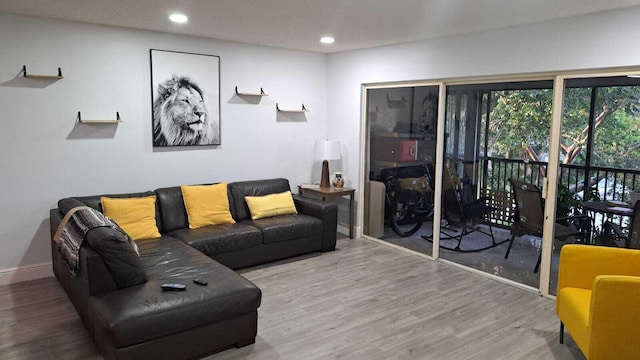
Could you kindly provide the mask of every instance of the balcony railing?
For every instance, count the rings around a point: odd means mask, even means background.
[[[489,197],[492,205],[500,210],[491,214],[490,220],[497,225],[508,226],[512,223],[515,209],[508,179],[512,178],[537,185],[541,188],[547,169],[547,163],[531,161],[488,157],[480,158],[477,181],[479,195]],[[597,199],[601,201],[609,200],[630,201],[629,192],[640,191],[640,170],[600,167],[580,165],[570,165],[560,164],[560,180],[559,184],[563,185],[576,195],[579,200],[588,200]],[[616,219],[620,223],[622,219]]]

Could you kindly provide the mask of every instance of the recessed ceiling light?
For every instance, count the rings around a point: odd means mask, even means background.
[[[177,13],[176,13],[169,15],[169,18],[172,22],[177,23],[185,23],[188,21],[188,17],[186,15]]]
[[[636,75],[629,75],[626,77],[633,78],[640,78],[640,74]]]
[[[335,39],[333,37],[327,36],[325,36],[321,38],[320,41],[321,42],[325,44],[330,44],[334,43]]]

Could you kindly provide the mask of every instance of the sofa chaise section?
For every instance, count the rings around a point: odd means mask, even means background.
[[[243,346],[254,342],[257,331],[257,310],[261,301],[261,292],[253,283],[178,240],[165,236],[161,238],[138,241],[142,263],[148,278],[147,283],[110,292],[101,293],[91,297],[88,306],[88,316],[93,327],[94,339],[99,350],[108,359],[167,359],[190,358],[233,346]],[[164,283],[179,283],[187,285],[187,291],[173,292],[162,291],[159,286]],[[192,283],[193,279],[205,280],[209,285],[203,286]]]
[[[160,238],[137,241],[139,249],[141,266],[146,276],[146,282],[132,286],[120,287],[113,271],[115,261],[110,264],[103,258],[104,252],[92,246],[101,246],[99,238],[88,241],[107,228],[97,228],[89,232],[79,251],[79,270],[76,278],[66,268],[53,237],[64,214],[58,208],[50,211],[52,241],[51,242],[54,273],[70,299],[101,354],[107,359],[181,359],[194,358],[220,351],[233,346],[241,347],[254,342],[257,330],[257,310],[261,301],[261,290],[245,278],[177,239],[164,235]],[[101,210],[99,196],[72,198],[73,202]],[[164,283],[181,283],[187,285],[187,290],[179,292],[163,292],[160,285]],[[147,196],[148,192],[136,194],[110,195],[108,197],[128,197]],[[208,282],[207,286],[196,285],[192,281],[197,278]]]

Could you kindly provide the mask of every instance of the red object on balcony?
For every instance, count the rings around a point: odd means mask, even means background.
[[[418,140],[414,139],[407,139],[387,138],[379,137],[372,144],[373,159],[381,161],[398,162],[404,162],[417,161],[418,157]]]

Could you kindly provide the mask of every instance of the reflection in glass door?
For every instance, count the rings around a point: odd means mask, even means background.
[[[432,244],[422,237],[433,234],[434,194],[434,175],[436,152],[439,86],[406,86],[366,89],[366,125],[365,185],[364,208],[364,234],[400,246],[428,255],[432,255]]]

